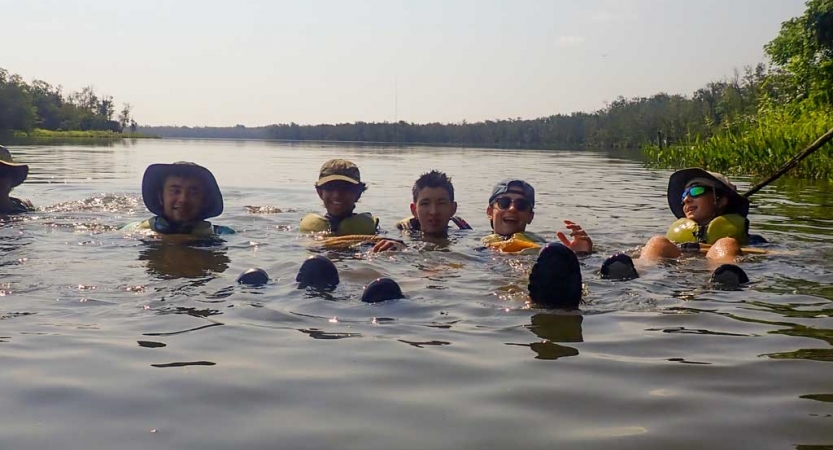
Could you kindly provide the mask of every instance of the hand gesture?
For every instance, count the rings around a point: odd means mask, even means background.
[[[559,231],[555,234],[563,244],[571,249],[576,253],[588,253],[592,252],[593,246],[593,242],[580,225],[568,220],[564,220],[565,225],[570,231],[570,236],[572,240],[568,239],[565,233]]]

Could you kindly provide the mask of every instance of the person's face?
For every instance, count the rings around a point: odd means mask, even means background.
[[[720,208],[724,207],[728,200],[725,196],[716,202],[714,188],[705,186],[700,195],[691,195],[698,193],[697,186],[692,186],[687,189],[682,201],[685,217],[696,222],[701,225],[705,225],[715,217],[717,216]]]
[[[360,186],[344,181],[331,181],[317,188],[318,195],[323,202],[328,214],[335,217],[341,217],[350,214],[353,210],[357,201],[361,194],[361,190]]]
[[[496,234],[506,236],[525,231],[526,226],[532,222],[534,215],[531,205],[523,194],[511,191],[497,197],[487,208],[487,215],[491,220],[493,225],[493,229]],[[504,203],[510,200],[513,201],[502,209],[500,203]],[[524,204],[523,207],[519,207],[519,203]],[[505,197],[508,200],[500,200]]]
[[[440,187],[426,187],[419,191],[417,199],[415,203],[411,203],[410,208],[413,215],[419,221],[422,232],[428,235],[444,235],[447,233],[448,223],[452,216],[456,214],[457,206],[456,202],[451,201],[448,191],[444,188]]]
[[[198,221],[203,210],[204,204],[205,189],[200,179],[195,177],[169,176],[165,181],[161,195],[164,214],[166,219],[175,223],[184,223]]]

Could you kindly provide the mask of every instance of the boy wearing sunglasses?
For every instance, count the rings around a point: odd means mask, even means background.
[[[309,214],[303,218],[300,224],[300,231],[307,233],[318,233],[331,234],[336,236],[355,235],[375,235],[378,230],[378,220],[369,213],[354,213],[356,203],[367,188],[366,184],[361,181],[359,168],[352,162],[342,159],[335,159],[325,162],[319,173],[319,178],[315,185],[317,194],[322,201],[327,212],[324,216],[317,214]]]
[[[581,301],[583,288],[581,270],[576,253],[591,253],[593,246],[592,241],[587,234],[578,224],[565,220],[565,224],[570,231],[571,241],[562,231],[556,234],[561,243],[546,243],[545,239],[535,234],[526,231],[526,227],[534,219],[535,189],[527,182],[517,179],[507,179],[495,184],[486,212],[493,230],[492,234],[483,239],[484,244],[488,247],[507,252],[514,252],[532,248],[541,248],[529,276],[528,290],[531,301],[537,305],[554,308],[569,309],[577,309]]]
[[[749,200],[737,192],[736,186],[720,173],[710,172],[697,168],[690,168],[675,172],[670,178],[667,194],[668,204],[678,220],[670,226],[666,236],[656,236],[649,240],[641,253],[641,259],[678,258],[682,254],[677,244],[693,243],[711,244],[706,257],[715,260],[732,260],[741,254],[741,246],[748,244],[750,240],[748,215],[749,209]]]
[[[486,212],[494,233],[482,239],[486,246],[508,252],[520,251],[526,248],[537,248],[547,243],[545,239],[533,233],[526,231],[526,226],[531,223],[534,217],[535,195],[534,188],[527,182],[517,179],[506,179],[496,184],[490,197]],[[564,245],[577,253],[592,253],[593,244],[586,232],[577,224],[569,220],[565,220],[566,227],[570,230],[571,241],[562,231],[555,234]]]

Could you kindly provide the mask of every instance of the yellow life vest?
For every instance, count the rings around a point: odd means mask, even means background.
[[[511,253],[518,252],[528,249],[537,249],[547,243],[545,239],[531,232],[520,232],[514,234],[508,238],[504,236],[496,234],[491,234],[483,238],[482,242],[486,246],[497,250],[503,252]]]
[[[666,236],[669,240],[676,243],[699,242],[713,244],[718,240],[725,237],[730,237],[736,239],[740,245],[746,245],[748,241],[748,222],[746,218],[738,214],[731,213],[716,217],[704,228],[702,227],[693,220],[686,218],[682,218],[674,222],[667,231]]]
[[[331,230],[331,222],[325,217],[318,214],[310,213],[301,220],[300,227],[300,231],[306,233],[331,233],[336,236],[357,235],[376,235],[378,226],[378,219],[374,217],[369,213],[355,214],[349,217],[343,219],[339,222],[336,230]]]

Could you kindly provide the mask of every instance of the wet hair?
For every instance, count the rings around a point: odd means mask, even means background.
[[[444,173],[433,169],[432,171],[422,174],[415,182],[412,189],[413,201],[416,202],[420,191],[426,188],[443,188],[448,192],[450,201],[454,202],[454,188],[451,181],[451,178]]]

